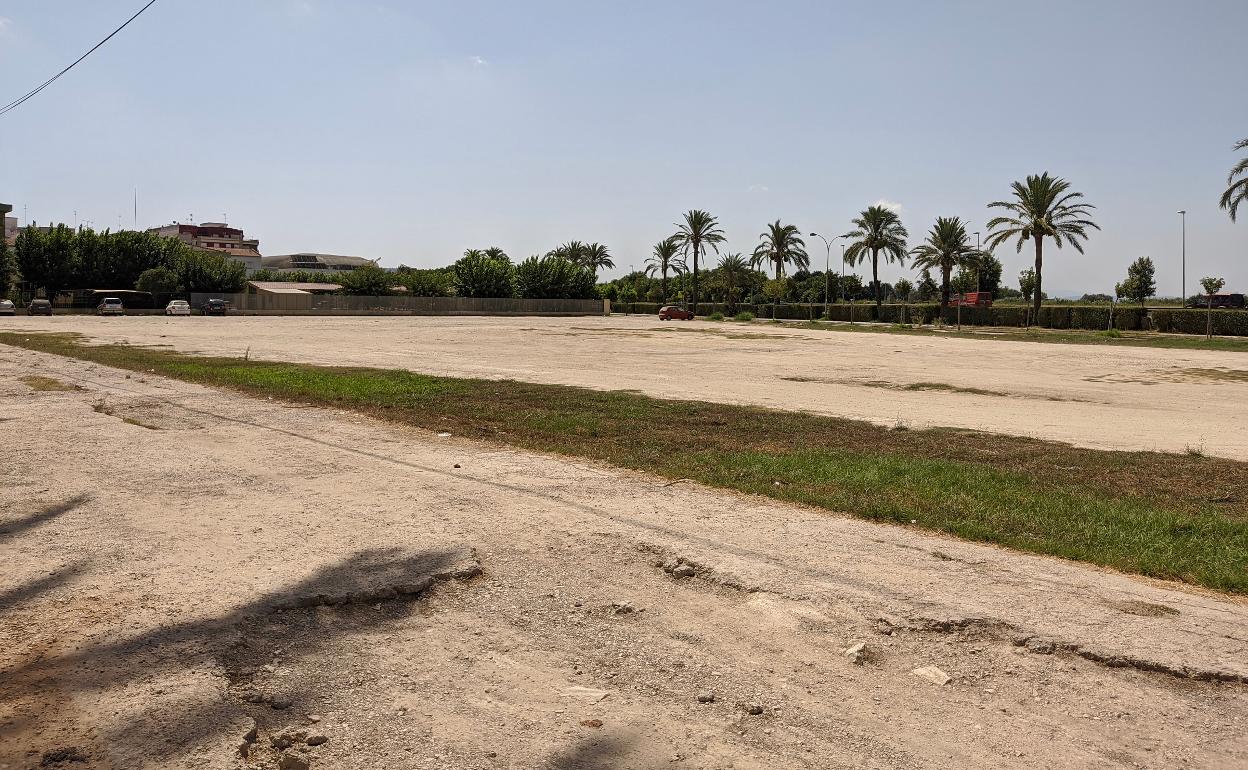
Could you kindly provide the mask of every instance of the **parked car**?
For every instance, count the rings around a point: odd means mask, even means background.
[[[692,312],[678,306],[667,305],[660,308],[658,315],[659,320],[691,320],[695,317]]]
[[[226,315],[228,306],[224,299],[208,299],[201,307],[201,310],[204,315]]]
[[[177,316],[182,315],[187,316],[191,315],[191,308],[188,301],[184,300],[171,300],[164,311],[167,316]]]
[[[31,301],[27,306],[28,315],[53,315],[53,309],[52,304],[48,299],[38,298]]]
[[[7,299],[0,299],[0,315],[15,315],[16,311],[14,303]]]
[[[1245,295],[1241,293],[1225,292],[1220,292],[1212,295],[1212,308],[1228,308],[1241,309],[1245,307]],[[1190,308],[1205,309],[1210,306],[1210,299],[1208,295],[1197,295],[1189,298],[1186,306]]]
[[[124,305],[120,299],[113,297],[106,297],[101,301],[97,307],[97,314],[102,315],[124,315]]]

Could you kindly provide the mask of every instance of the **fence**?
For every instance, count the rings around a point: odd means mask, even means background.
[[[193,293],[190,300],[192,307],[199,308],[209,299],[224,299],[231,313],[263,315],[424,315],[563,316],[606,315],[610,313],[610,302],[603,300],[434,297],[318,295],[303,293],[263,294],[259,293]]]

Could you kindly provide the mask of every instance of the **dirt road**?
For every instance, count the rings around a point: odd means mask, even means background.
[[[611,389],[633,389],[654,395],[805,410],[910,427],[950,426],[1050,439],[1096,448],[1203,452],[1248,461],[1248,355],[1221,352],[987,341],[792,329],[705,322],[661,322],[648,318],[372,318],[272,317],[188,318],[79,316],[5,319],[0,328],[76,331],[98,340],[170,346],[178,350],[306,362],[404,368],[434,374],[523,380]]]
[[[169,768],[529,768],[1248,768],[1248,608],[1245,603],[1080,566],[577,462],[386,425],[348,414],[251,399],[0,346],[0,421],[6,434],[0,506],[0,767]],[[81,390],[36,391],[16,378],[35,370]],[[930,665],[949,675],[944,685],[912,672]],[[864,642],[858,664],[843,651]]]

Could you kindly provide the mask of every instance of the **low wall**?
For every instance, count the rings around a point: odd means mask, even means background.
[[[209,299],[223,299],[228,303],[230,314],[257,315],[355,315],[572,316],[606,315],[610,313],[610,304],[607,300],[478,298],[452,297],[414,297],[394,296],[372,297],[338,295],[193,293],[190,301],[193,308],[198,308]]]

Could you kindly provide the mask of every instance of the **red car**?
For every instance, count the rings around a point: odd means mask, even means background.
[[[691,312],[678,306],[672,306],[668,305],[660,308],[658,315],[659,320],[692,320],[695,315]]]

